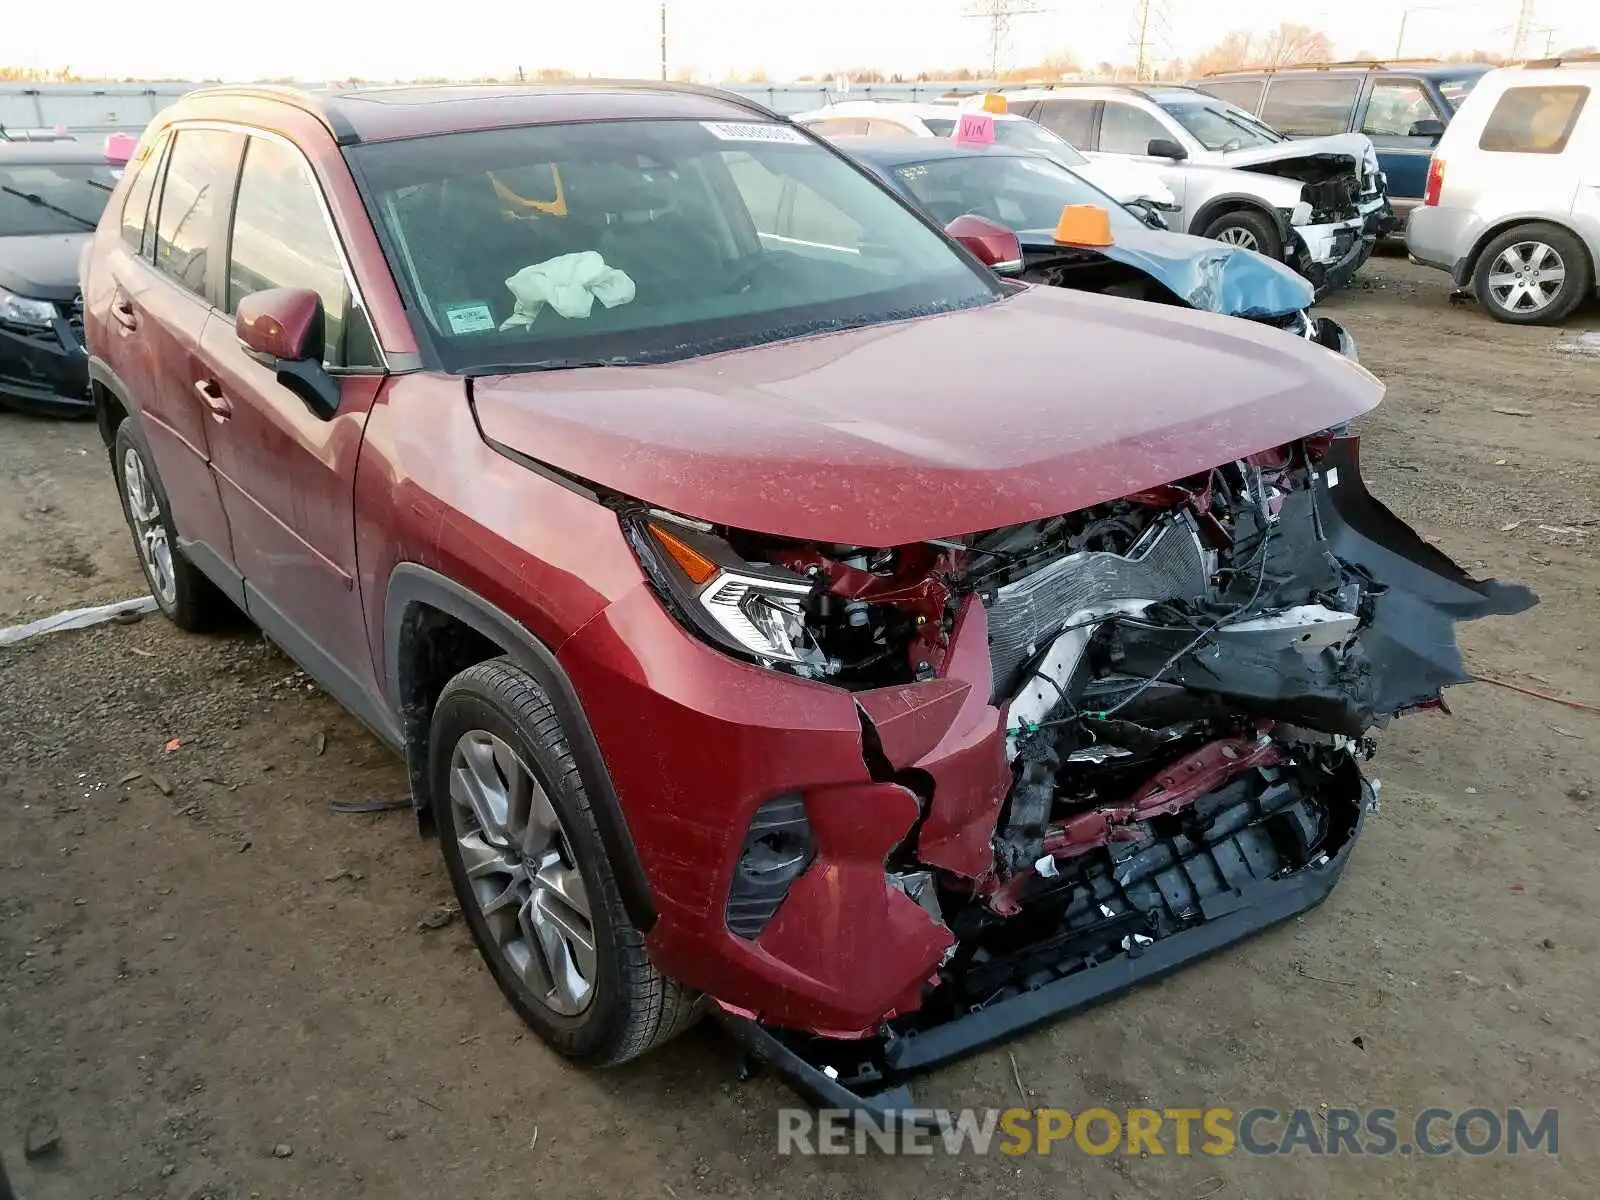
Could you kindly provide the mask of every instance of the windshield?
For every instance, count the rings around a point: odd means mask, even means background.
[[[1227,151],[1276,144],[1285,140],[1284,136],[1242,110],[1219,100],[1163,101],[1161,107],[1170,114],[1206,149],[1212,151]]]
[[[1034,121],[1023,118],[1009,120],[995,120],[995,143],[1013,148],[1033,150],[1047,154],[1068,166],[1084,165],[1088,160],[1067,142]],[[923,123],[935,136],[948,137],[953,133],[956,123],[955,119],[937,118],[924,118]]]
[[[1454,78],[1442,78],[1435,81],[1441,95],[1453,111],[1459,107],[1461,103],[1481,79],[1484,73],[1477,72]]]
[[[669,120],[608,122],[500,129],[367,145],[349,151],[419,333],[447,370],[472,372],[578,364],[667,361],[784,338],[984,304],[1003,294],[997,281],[968,264],[944,239],[848,162],[792,127],[772,123]]]
[[[95,229],[121,169],[108,163],[43,163],[7,162],[0,156],[0,237],[86,232]]]
[[[1109,210],[1112,230],[1127,233],[1145,229],[1143,225],[1110,197],[1071,172],[1046,159],[1025,155],[965,154],[895,167],[892,173],[925,211],[943,225],[966,213],[989,218],[1017,231],[1055,230],[1064,206],[1071,204],[1096,204]]]

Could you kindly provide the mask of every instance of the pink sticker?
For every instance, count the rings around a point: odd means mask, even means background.
[[[953,141],[972,144],[991,145],[995,143],[995,123],[993,117],[979,112],[962,113],[951,136]]]

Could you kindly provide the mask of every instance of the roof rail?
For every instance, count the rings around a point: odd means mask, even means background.
[[[1514,65],[1522,69],[1545,69],[1558,68],[1564,65],[1573,64],[1600,63],[1600,54],[1583,54],[1579,55],[1558,56],[1550,58],[1524,61]]]
[[[1394,66],[1451,66],[1435,58],[1394,58],[1390,59],[1355,60],[1291,63],[1263,66],[1243,67],[1238,69],[1210,71],[1205,73],[1204,77],[1244,74],[1270,74],[1284,71],[1348,69],[1376,69]],[[1465,66],[1474,64],[1459,64]]]
[[[224,84],[195,90],[179,98],[180,103],[194,97],[222,97],[229,96],[252,99],[265,99],[278,101],[311,115],[324,125],[339,145],[351,145],[359,142],[359,136],[353,126],[340,113],[318,103],[312,90],[272,84]],[[330,88],[328,94],[335,94]]]
[[[1050,90],[1080,88],[1104,88],[1117,89],[1142,94],[1152,90],[1199,91],[1194,85],[1175,81],[1123,81],[1090,79],[1086,80],[1072,80],[1038,84],[1007,85],[993,90],[1003,94],[1009,91],[1034,90]]]

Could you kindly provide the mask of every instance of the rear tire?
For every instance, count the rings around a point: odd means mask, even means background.
[[[500,988],[520,1016],[545,1042],[567,1057],[590,1065],[609,1066],[640,1056],[688,1028],[703,1013],[699,993],[663,975],[650,960],[642,935],[628,919],[578,771],[556,712],[544,690],[531,676],[504,658],[480,663],[458,674],[443,689],[431,720],[428,773],[434,820],[456,896],[480,952]]]
[[[173,522],[171,505],[142,438],[130,416],[119,423],[111,450],[114,478],[141,568],[161,612],[183,631],[198,632],[213,629],[238,616],[238,610],[218,588],[182,554]]]
[[[1275,260],[1282,261],[1284,250],[1282,238],[1273,221],[1264,214],[1254,210],[1243,209],[1224,214],[1213,221],[1205,228],[1204,237],[1249,249]]]
[[[1507,230],[1488,244],[1480,255],[1473,274],[1473,289],[1481,305],[1498,320],[1516,325],[1553,325],[1565,321],[1594,290],[1594,269],[1580,239],[1558,225],[1530,223]]]

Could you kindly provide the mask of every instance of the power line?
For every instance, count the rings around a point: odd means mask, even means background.
[[[1033,5],[1024,0],[973,0],[968,5],[964,14],[968,18],[985,20],[988,25],[990,49],[990,78],[998,77],[1001,62],[1009,49],[1010,26],[1013,17],[1040,14],[1048,10]]]

